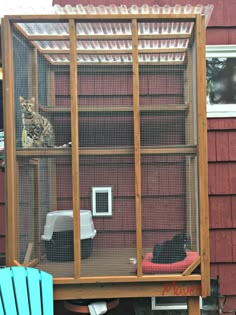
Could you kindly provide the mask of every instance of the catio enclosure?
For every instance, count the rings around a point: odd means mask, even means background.
[[[121,7],[111,7],[104,12],[104,7],[78,7],[73,15],[69,9],[58,14],[48,15],[7,16],[3,20],[6,154],[7,192],[7,265],[21,264],[35,267],[54,274],[55,299],[75,298],[143,296],[162,295],[166,284],[178,281],[185,295],[205,295],[209,293],[208,213],[207,190],[207,158],[205,96],[205,25],[211,12],[212,7],[135,7],[127,12]],[[177,233],[185,237],[187,257],[182,261],[175,263],[152,263],[151,258],[154,246],[172,239]],[[44,127],[40,126],[34,121],[26,131],[27,115],[22,115],[21,104],[25,104],[27,99],[34,115],[44,120]],[[31,140],[50,126],[53,130],[53,142],[43,140],[32,144]],[[172,261],[177,254],[178,243],[167,255]],[[176,295],[175,291],[168,290],[167,295]]]

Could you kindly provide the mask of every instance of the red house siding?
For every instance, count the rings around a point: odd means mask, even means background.
[[[224,119],[208,119],[208,140],[209,162],[209,197],[210,219],[210,233],[211,255],[211,275],[214,276],[218,274],[220,278],[220,293],[223,295],[229,295],[227,301],[226,309],[236,308],[236,269],[235,265],[236,259],[236,175],[236,118],[226,118]]]

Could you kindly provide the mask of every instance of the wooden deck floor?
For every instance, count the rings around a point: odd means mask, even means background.
[[[81,261],[81,276],[121,276],[136,275],[136,266],[130,263],[130,258],[136,258],[136,248],[127,248],[123,249],[113,248],[107,249],[94,249],[90,257]],[[50,261],[45,259],[38,264],[36,267],[50,273],[55,277],[74,277],[74,262],[58,262]]]

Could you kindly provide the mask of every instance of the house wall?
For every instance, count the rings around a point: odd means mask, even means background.
[[[236,206],[236,118],[229,119],[208,119],[208,131],[209,171],[209,197],[210,219],[210,223],[211,275],[214,277],[219,275],[220,279],[220,294],[228,296],[227,308],[232,308],[236,309],[236,289],[235,285],[236,281]]]
[[[232,308],[236,309],[236,238],[236,118],[220,118],[218,119],[208,119],[208,140],[209,162],[209,194],[210,216],[210,232],[211,254],[211,275],[214,277],[220,275],[220,293],[229,296],[226,309]],[[236,0],[214,0],[209,1],[201,0],[192,0],[190,4],[195,5],[199,3],[206,4],[214,4],[214,10],[207,31],[207,45],[225,45],[236,44],[236,21],[235,17],[236,7]],[[5,207],[4,188],[4,173],[0,172],[0,253],[6,249],[4,243],[5,239],[4,211]],[[118,5],[123,3],[129,5],[133,4],[142,5],[143,1],[139,0],[117,0],[116,3]],[[54,4],[77,4],[78,0],[54,0]],[[175,0],[158,1],[159,6],[166,4],[173,5],[177,4]],[[79,2],[85,5],[92,4],[97,5],[97,0],[80,0]],[[108,5],[115,1],[107,0],[101,0],[100,4]],[[62,314],[62,306],[58,304],[56,314]],[[152,5],[158,2],[155,0],[146,0],[145,3]],[[178,4],[187,4],[191,1],[178,0]],[[131,307],[128,302],[127,307]]]
[[[210,220],[210,239],[211,261],[211,277],[220,276],[220,293],[227,296],[227,302],[225,306],[225,310],[236,309],[236,254],[235,250],[236,240],[236,143],[236,118],[225,118],[213,119],[208,119],[208,127],[209,181],[209,198]],[[228,1],[220,0],[222,1],[210,1],[215,6],[207,32],[207,45],[236,45],[236,21],[235,17],[236,7],[236,2],[232,0]]]

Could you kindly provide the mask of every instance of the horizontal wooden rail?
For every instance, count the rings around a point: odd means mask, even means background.
[[[82,299],[104,299],[104,297],[109,298],[138,297],[163,296],[163,295],[170,296],[176,296],[178,291],[178,295],[198,296],[201,294],[200,289],[200,281],[199,277],[188,281],[183,281],[175,279],[171,280],[167,280],[168,283],[156,281],[151,280],[150,282],[139,282],[135,280],[134,282],[118,283],[124,281],[120,276],[120,281],[113,283],[100,283],[99,281],[96,283],[85,283],[82,285],[74,283],[67,285],[63,283],[55,284],[54,287],[54,299],[57,300]]]
[[[186,145],[188,146],[184,146],[166,147],[165,148],[159,147],[142,147],[141,150],[141,154],[146,154],[151,155],[149,154],[160,155],[165,155],[182,154],[186,155],[191,154],[196,154],[197,152],[197,148],[196,146]]]
[[[144,154],[163,155],[176,155],[180,154],[185,155],[195,155],[197,152],[197,147],[194,145],[184,145],[186,146],[160,147],[141,147],[141,154],[146,155]],[[20,149],[16,151],[17,158],[24,157],[46,157],[67,156],[71,156],[71,148],[51,148],[47,149],[43,148],[42,149],[36,148],[30,149]],[[81,155],[92,155],[90,156],[96,155],[134,155],[134,147],[110,147],[106,148],[102,147],[93,148],[80,148],[79,153]]]
[[[76,36],[77,40],[130,40],[132,39],[132,35],[130,34],[82,34]],[[188,39],[191,37],[191,33],[181,34],[176,33],[178,34],[139,34],[138,38],[140,39],[138,40],[143,40],[150,39],[148,40],[167,39]],[[25,32],[27,39],[28,39],[32,41],[63,41],[68,40],[69,42],[69,35],[51,34],[53,35],[41,34],[33,35],[29,35]],[[18,28],[23,30],[23,28],[19,26],[20,27]]]
[[[78,61],[77,63],[80,65],[93,67],[96,66],[132,66],[132,62],[84,62]],[[151,62],[145,61],[147,62],[139,62],[139,65],[158,66],[174,66],[185,65],[185,61],[171,61],[167,62],[165,61],[155,62],[149,61]],[[57,61],[47,60],[54,66],[69,66],[70,63],[66,61]]]
[[[132,19],[136,19],[140,22],[152,22],[153,20],[156,22],[163,22],[163,20],[166,22],[173,22],[173,18],[175,22],[194,22],[198,14],[143,14],[137,13],[139,14],[44,14],[35,14],[31,15],[27,14],[17,15],[5,15],[5,19],[9,19],[12,22],[25,23],[29,22],[34,23],[37,19],[37,22],[51,22],[68,23],[70,19],[75,19],[77,23],[83,21],[94,22],[111,22],[115,23],[125,21],[131,22]]]
[[[131,104],[130,106],[90,106],[92,107],[86,106],[80,106],[78,110],[80,112],[86,112],[84,113],[91,112],[133,112],[133,108]],[[188,110],[189,106],[185,104],[186,105],[179,105],[171,104],[169,105],[141,105],[140,107],[140,111],[143,112],[149,112],[149,111],[153,112],[172,111],[184,111]],[[70,113],[70,107],[52,107],[40,106],[40,110],[45,112],[52,113]]]
[[[123,49],[114,49],[110,48],[112,49],[77,49],[77,55],[127,55],[131,55],[132,54],[132,50],[131,48]],[[140,54],[159,54],[166,53],[170,54],[179,53],[184,53],[188,50],[185,48],[178,48],[168,47],[166,48],[157,48],[139,49],[138,52]],[[38,49],[39,49],[41,53],[49,55],[52,54],[70,54],[70,49],[42,49],[38,44]]]
[[[85,277],[81,277],[80,279],[68,278],[54,278],[54,284],[63,284],[84,283],[109,283],[130,282],[152,282],[159,281],[157,282],[174,281],[182,281],[186,282],[191,281],[197,281],[201,280],[201,275],[195,275],[183,276],[182,274],[160,275],[154,274],[152,275],[143,275],[142,277],[132,276],[107,276]]]

